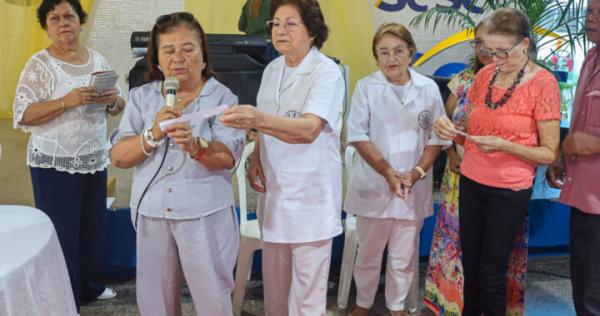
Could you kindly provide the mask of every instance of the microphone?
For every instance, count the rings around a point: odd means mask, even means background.
[[[179,82],[177,78],[175,77],[167,77],[164,82],[163,84],[164,88],[166,91],[166,106],[173,107],[176,105],[176,92],[179,87]]]

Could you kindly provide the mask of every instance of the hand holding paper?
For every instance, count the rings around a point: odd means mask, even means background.
[[[220,114],[229,107],[226,105],[221,105],[216,107],[202,110],[192,113],[185,114],[177,118],[165,121],[159,123],[160,128],[163,132],[170,126],[174,124],[181,123],[189,123],[202,120]]]
[[[101,93],[115,88],[118,79],[118,75],[115,71],[111,70],[106,70],[108,71],[104,71],[96,72],[92,73],[88,86],[94,87],[97,92]]]

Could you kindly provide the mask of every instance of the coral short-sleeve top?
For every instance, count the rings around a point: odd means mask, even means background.
[[[485,100],[488,87],[496,68],[495,64],[490,64],[479,71],[467,95],[472,107],[468,116],[468,123],[467,134],[475,136],[497,136],[518,144],[534,147],[538,145],[539,139],[537,122],[545,120],[560,120],[560,90],[554,75],[544,69],[538,70],[534,77],[516,87],[510,99],[502,106],[494,110],[485,105]],[[461,173],[476,182],[493,187],[519,190],[531,187],[535,174],[535,165],[522,159],[507,153],[499,152],[485,153],[467,139],[465,143],[465,153],[461,166]],[[492,100],[497,102],[508,89],[494,85],[492,89]]]

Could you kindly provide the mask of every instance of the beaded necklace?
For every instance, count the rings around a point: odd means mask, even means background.
[[[511,86],[497,102],[492,102],[492,89],[497,77],[499,72],[499,68],[495,69],[492,79],[489,83],[485,99],[485,103],[490,109],[494,110],[504,105],[512,96],[513,92],[516,87],[520,82],[524,76],[526,68],[529,62],[528,58],[527,61],[523,67],[519,71],[515,80]]]

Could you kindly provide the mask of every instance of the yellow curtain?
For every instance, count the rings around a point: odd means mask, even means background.
[[[353,1],[321,0],[320,5],[324,15],[325,20],[329,28],[329,37],[322,50],[327,55],[338,58],[342,63],[349,66],[350,90],[353,91],[355,83],[361,78],[372,72],[377,68],[372,54],[371,45],[372,39],[374,32],[372,28],[372,18],[373,9],[369,1]]]
[[[320,5],[330,30],[330,35],[322,50],[325,54],[340,59],[342,63],[348,65],[350,69],[350,87],[352,91],[357,80],[375,70],[376,66],[371,51],[371,42],[373,34],[372,23],[372,15],[373,9],[369,1],[352,1],[328,0],[321,0]],[[201,1],[189,0],[185,2],[185,10],[193,13],[198,19],[208,33],[239,34],[237,27],[238,19],[245,0],[205,0]]]
[[[241,9],[245,1],[243,0],[187,0],[185,3],[185,10],[194,14],[207,33],[234,34],[239,34],[240,32],[237,28],[239,18],[241,13]]]
[[[8,119],[12,119],[12,107],[16,86],[23,67],[28,59],[36,52],[49,45],[50,42],[45,32],[39,25],[37,20],[36,11],[41,1],[21,0],[0,0],[0,37],[3,42],[3,46],[0,50],[0,60],[4,61],[0,65],[0,118]],[[89,13],[95,0],[82,0],[81,2],[85,11]]]

